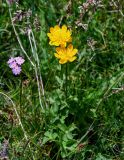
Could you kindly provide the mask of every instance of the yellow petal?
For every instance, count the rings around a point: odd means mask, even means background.
[[[66,30],[68,31],[66,32],[69,37],[71,36],[72,32],[70,30]]]
[[[54,53],[55,57],[59,59],[60,59],[60,56],[56,53]]]
[[[47,36],[50,37],[51,35],[51,33],[47,33]]]
[[[78,57],[75,56],[71,58],[70,57],[69,61],[72,62]]]
[[[63,25],[62,28],[63,31],[67,31],[67,29],[66,25]]]
[[[54,28],[52,26],[50,29],[50,32],[53,32],[54,30]]]
[[[59,43],[55,41],[52,43],[56,46],[59,46]]]
[[[72,42],[72,38],[71,36],[68,40],[68,42]]]
[[[73,45],[71,44],[69,44],[68,48],[69,50],[73,50]]]
[[[57,25],[53,28],[56,30],[60,29],[59,25]]]
[[[72,53],[73,56],[77,54],[78,50],[76,49],[74,49]]]
[[[59,45],[63,48],[66,47],[66,42],[64,42]]]
[[[65,59],[60,59],[59,62],[61,64],[67,63],[67,60]]]
[[[50,41],[49,43],[50,45],[54,45],[53,41]]]
[[[52,45],[59,46],[58,42],[50,41],[49,44]]]
[[[59,47],[58,48],[57,46],[56,51],[58,54],[61,50],[61,48]]]

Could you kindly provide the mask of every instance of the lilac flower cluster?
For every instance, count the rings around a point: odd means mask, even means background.
[[[24,62],[25,60],[21,57],[14,57],[16,58],[12,57],[7,61],[9,62],[7,62],[10,68],[11,68],[14,75],[19,75],[21,72],[21,66]]]

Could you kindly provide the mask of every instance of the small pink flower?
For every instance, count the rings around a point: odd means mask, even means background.
[[[16,57],[15,59],[18,65],[19,65],[23,64],[25,60],[21,57]]]
[[[20,66],[16,66],[16,67],[12,69],[13,74],[18,75],[21,73],[21,67]]]
[[[14,60],[13,62],[9,64],[9,67],[12,69],[16,67],[17,65],[17,64]]]
[[[8,61],[9,62],[7,62],[9,66],[12,70],[13,74],[17,75],[21,73],[21,66],[24,62],[25,60],[21,57],[14,57],[16,58],[11,57]]]
[[[12,56],[8,61],[7,63],[9,64],[14,62],[15,60]]]

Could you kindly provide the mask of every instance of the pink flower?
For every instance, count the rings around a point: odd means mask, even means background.
[[[16,57],[15,59],[17,64],[19,65],[23,64],[25,60],[21,57]]]
[[[17,64],[14,60],[13,62],[9,64],[9,67],[12,69],[16,67],[17,65]]]
[[[17,75],[20,74],[22,69],[21,68],[22,63],[23,64],[25,60],[21,57],[14,57],[16,58],[11,57],[8,61],[9,62],[7,62],[9,66],[12,70],[13,74]]]
[[[8,61],[7,63],[9,64],[15,61],[15,60],[12,56]]]
[[[21,73],[21,67],[19,66],[17,66],[12,69],[13,74],[18,75]]]

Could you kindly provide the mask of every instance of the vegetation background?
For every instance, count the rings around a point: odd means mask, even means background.
[[[19,1],[15,0],[0,1],[0,159],[23,160],[89,160],[124,160],[124,80],[124,1],[122,0],[69,0],[26,0]],[[55,49],[49,45],[49,41],[47,35],[49,28],[58,24],[61,25],[65,24],[72,30],[73,36],[73,46],[78,49],[78,56],[77,60],[66,65],[60,65],[54,55]],[[22,73],[18,76],[14,76],[11,70],[7,64],[8,58],[16,56],[22,56],[25,60],[22,69]]]

